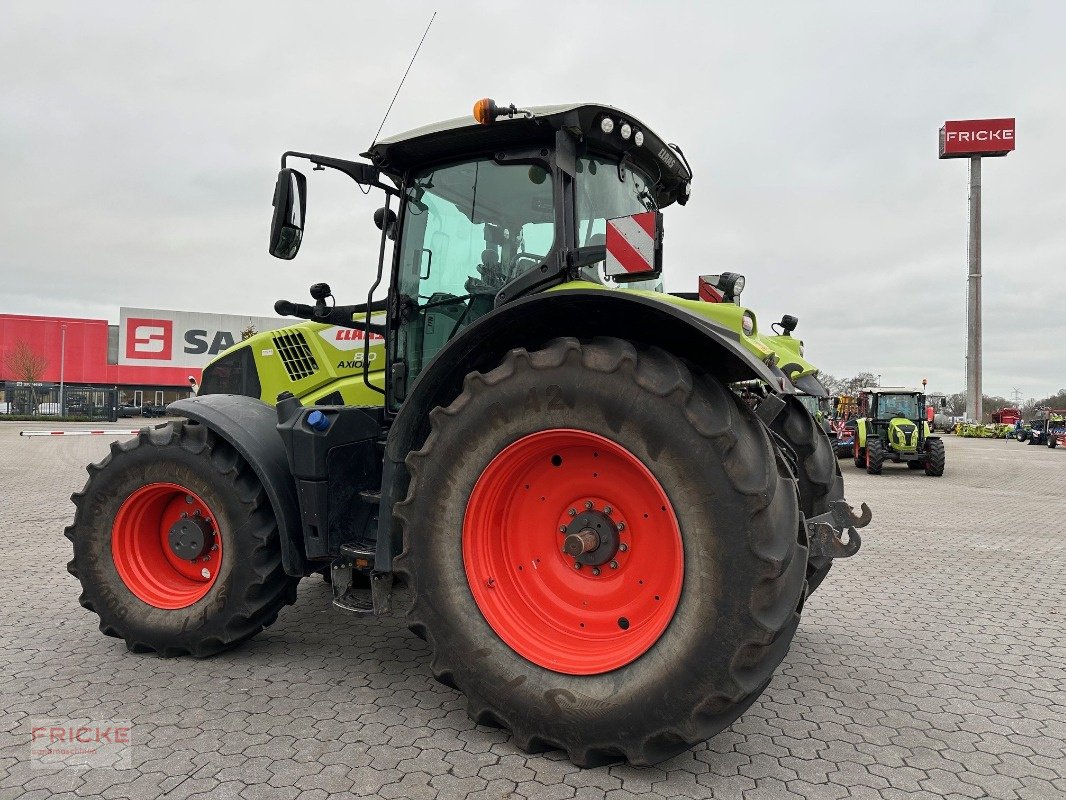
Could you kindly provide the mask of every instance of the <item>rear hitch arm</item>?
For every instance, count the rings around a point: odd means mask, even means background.
[[[865,502],[861,504],[861,513],[857,515],[849,504],[843,499],[829,502],[830,510],[825,513],[804,521],[807,530],[809,557],[847,558],[857,553],[861,546],[861,539],[856,529],[867,526],[872,519],[872,512]]]

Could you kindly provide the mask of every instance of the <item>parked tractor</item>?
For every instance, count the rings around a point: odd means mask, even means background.
[[[921,390],[895,387],[868,387],[859,391],[859,418],[856,422],[856,432],[853,455],[856,467],[865,468],[869,474],[881,474],[884,462],[906,463],[910,470],[924,469],[927,475],[938,477],[943,475],[946,459],[944,444],[941,438],[933,435],[925,414],[925,397]]]
[[[300,161],[343,172],[365,191],[380,190],[378,275],[363,304],[338,305],[325,283],[311,287],[313,306],[279,300],[276,311],[309,321],[250,337],[205,368],[199,395],[168,406],[180,420],[148,428],[93,466],[68,530],[84,606],[99,615],[101,630],[139,652],[206,657],[232,647],[272,624],[304,576],[329,573],[335,606],[359,617],[388,614],[402,596],[410,629],[430,643],[435,677],[465,694],[473,720],[508,728],[520,748],[560,747],[579,766],[621,759],[642,765],[665,759],[724,729],[760,695],[788,650],[806,599],[836,559],[855,555],[871,512],[848,506],[831,444],[796,395],[826,393],[790,330],[764,337],[757,314],[739,304],[744,278],[729,272],[704,278],[717,296],[670,295],[661,290],[663,210],[690,197],[692,174],[683,153],[627,112],[595,103],[522,109],[481,100],[473,117],[446,121],[374,143],[358,161],[287,151],[276,183],[269,249],[277,258],[295,258],[304,236],[308,180],[290,164]]]
[[[1037,410],[1032,420],[1023,426],[1016,425],[1016,438],[1031,445],[1044,445],[1050,448],[1055,448],[1061,443],[1066,443],[1066,409],[1056,409],[1042,408]]]

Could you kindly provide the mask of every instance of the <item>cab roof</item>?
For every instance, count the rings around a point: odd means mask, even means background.
[[[692,178],[691,172],[678,152],[633,115],[608,105],[591,103],[578,103],[529,107],[509,118],[504,109],[494,123],[478,124],[472,114],[431,124],[378,140],[362,155],[398,183],[409,170],[445,161],[522,146],[554,146],[556,132],[563,129],[572,132],[586,149],[620,158],[627,154],[656,184],[659,204],[663,206],[674,200],[686,201],[685,186]],[[600,126],[604,117],[610,117],[614,125],[611,133],[605,133]],[[628,140],[621,138],[622,123],[628,123],[633,133]],[[643,133],[643,145],[635,145],[635,131]]]
[[[861,393],[882,394],[923,394],[922,390],[916,388],[900,387],[876,386],[874,387],[866,387],[859,390]]]

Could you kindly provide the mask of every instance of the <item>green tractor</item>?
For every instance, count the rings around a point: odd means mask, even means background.
[[[933,435],[925,413],[925,396],[921,390],[895,387],[870,387],[859,390],[859,416],[854,444],[854,462],[856,467],[865,468],[869,474],[881,474],[885,462],[906,463],[910,470],[924,469],[927,476],[941,477],[944,472],[946,456],[942,438]]]
[[[308,321],[252,336],[206,367],[199,395],[168,407],[180,419],[114,444],[75,499],[72,572],[83,584],[82,605],[99,615],[101,630],[138,652],[205,657],[232,647],[272,624],[306,575],[329,573],[335,606],[359,617],[389,614],[404,601],[408,627],[430,643],[435,677],[465,694],[473,720],[508,728],[521,749],[559,747],[580,766],[622,759],[642,765],[665,759],[724,729],[760,695],[789,649],[805,600],[836,559],[857,553],[870,510],[851,511],[830,443],[796,395],[825,393],[790,328],[766,337],[754,312],[738,303],[744,278],[729,272],[705,278],[700,294],[672,295],[661,291],[663,208],[689,199],[692,175],[682,152],[628,113],[597,103],[518,109],[483,100],[471,118],[443,122],[374,143],[359,161],[285,152],[275,191],[269,250],[283,260],[295,257],[303,237],[308,184],[290,164],[300,160],[347,174],[365,191],[381,191],[378,276],[363,303],[338,305],[324,283],[311,287],[313,306],[279,300],[276,311]]]

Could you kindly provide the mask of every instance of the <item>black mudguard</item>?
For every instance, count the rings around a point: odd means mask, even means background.
[[[277,417],[275,409],[258,399],[240,395],[212,394],[176,401],[168,406],[168,414],[184,417],[204,425],[235,448],[251,467],[261,482],[276,517],[282,546],[282,562],[286,573],[295,576],[305,575],[307,567],[302,545],[302,531],[295,482],[289,467],[283,442],[277,431]]]
[[[429,432],[428,414],[434,407],[447,405],[461,392],[463,380],[472,371],[486,372],[496,367],[513,348],[538,349],[553,339],[568,336],[587,339],[599,336],[616,337],[640,344],[659,347],[712,373],[727,383],[756,379],[767,382],[778,392],[795,393],[795,389],[781,370],[767,365],[745,348],[735,332],[652,298],[621,291],[576,289],[544,292],[506,304],[476,321],[453,339],[439,352],[410,389],[391,427],[386,448],[379,521],[376,564],[384,572],[402,548],[399,529],[392,521],[392,506],[406,497],[409,481],[405,460],[409,452],[421,446]]]

